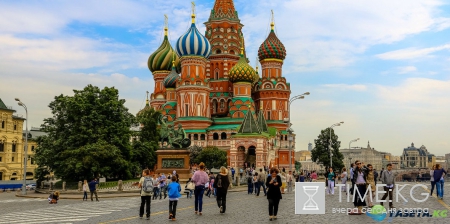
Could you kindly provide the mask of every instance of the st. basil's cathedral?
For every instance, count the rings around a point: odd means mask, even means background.
[[[176,42],[175,46],[171,46],[168,37],[168,27],[166,22],[163,42],[157,50],[151,54],[148,60],[148,67],[154,76],[155,87],[147,105],[161,111],[169,124],[177,126],[181,124],[192,144],[203,147],[208,146],[214,146],[227,151],[229,165],[233,167],[243,167],[245,163],[258,168],[265,166],[276,166],[280,168],[289,166],[289,154],[287,132],[287,124],[282,121],[288,117],[288,106],[290,95],[290,85],[283,76],[282,69],[286,53],[285,47],[275,34],[273,19],[271,25],[271,31],[258,50],[258,58],[261,65],[261,74],[249,65],[249,61],[246,57],[243,27],[234,6],[233,0],[216,0],[208,21],[204,23],[206,27],[205,35],[201,34],[196,27],[194,6],[191,15],[192,22],[190,28]],[[291,149],[295,148],[295,137]],[[292,150],[292,162],[294,159],[294,150]]]

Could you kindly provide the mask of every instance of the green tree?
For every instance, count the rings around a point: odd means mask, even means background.
[[[190,161],[191,165],[192,163],[196,163],[198,164],[197,158],[201,151],[202,151],[202,147],[201,146],[193,145],[189,147],[188,146],[188,150],[190,154],[189,153]]]
[[[316,162],[321,163],[326,167],[330,167],[330,154],[329,150],[330,140],[330,129],[329,128],[322,130],[317,139],[314,140],[315,144],[315,148],[311,151],[311,159]],[[344,157],[339,150],[341,141],[338,141],[338,136],[334,134],[334,130],[331,128],[331,138],[332,142],[331,146],[333,155],[332,165],[335,171],[341,170],[344,166],[343,161]]]
[[[204,162],[207,168],[210,169],[215,168],[219,168],[222,166],[226,166],[227,164],[227,152],[218,148],[214,146],[208,146],[201,150],[200,152],[196,158],[195,159],[196,163]]]
[[[302,166],[302,165],[299,161],[295,161],[295,169],[297,173],[298,173]]]
[[[135,134],[137,141],[133,141],[132,148],[132,157],[133,169],[135,173],[140,171],[145,168],[153,169],[153,168],[157,161],[157,157],[156,152],[159,147],[159,136],[158,119],[161,113],[149,107],[139,112],[136,119],[142,126],[141,130]]]
[[[36,161],[40,168],[45,168],[54,172],[56,176],[66,180],[71,180],[75,181],[96,176],[103,176],[113,178],[127,179],[131,177],[130,164],[131,155],[130,130],[131,124],[135,122],[134,116],[128,112],[128,109],[124,106],[125,100],[119,98],[119,91],[113,87],[101,89],[88,84],[83,90],[74,90],[74,96],[58,95],[49,105],[53,116],[44,120],[43,129],[47,134],[38,140],[39,145],[36,150]]]

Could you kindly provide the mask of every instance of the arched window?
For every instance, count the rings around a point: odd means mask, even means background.
[[[17,126],[18,125],[14,124],[14,130],[17,130]]]
[[[216,52],[216,54],[221,54],[221,50],[219,49],[217,49]]]
[[[192,140],[192,135],[190,134],[189,133],[188,138]]]
[[[201,134],[200,136],[200,140],[205,140],[205,134]]]
[[[194,134],[194,140],[198,140],[198,134]]]
[[[214,99],[212,103],[214,104],[212,106],[213,110],[213,114],[217,113],[217,111],[218,103],[216,99]]]
[[[5,121],[2,121],[2,129],[5,128]]]
[[[239,146],[238,149],[239,152],[245,152],[245,147],[243,146]]]
[[[222,132],[221,135],[221,139],[226,139],[227,138],[227,134],[224,132]]]
[[[285,141],[289,140],[288,139],[287,135],[283,136],[285,137]]]
[[[223,98],[220,102],[220,108],[223,109],[225,108],[225,102]]]
[[[214,133],[213,136],[213,140],[218,140],[219,138],[219,137],[218,133]]]
[[[234,50],[230,50],[230,54],[235,55],[235,51]]]
[[[0,142],[0,152],[4,152],[4,143],[2,142]]]
[[[12,146],[12,152],[16,152],[16,143],[13,143]]]
[[[267,113],[267,120],[271,120],[271,113],[269,110]]]
[[[256,147],[254,146],[250,146],[248,149],[248,155],[256,155]]]

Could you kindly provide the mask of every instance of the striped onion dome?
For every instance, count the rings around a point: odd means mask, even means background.
[[[176,81],[178,80],[179,76],[176,70],[176,68],[173,61],[173,64],[171,72],[164,78],[163,83],[166,89],[167,88],[175,88],[176,86]]]
[[[284,60],[286,56],[286,50],[283,44],[278,38],[275,33],[273,27],[273,23],[271,24],[272,28],[272,29],[270,33],[266,39],[260,46],[258,52],[258,56],[260,60],[269,59],[267,58]]]
[[[200,33],[196,28],[194,18],[192,23],[190,29],[183,35],[179,38],[176,44],[176,51],[180,57],[187,56],[200,56],[206,58],[210,57],[211,51],[211,45],[207,38]]]
[[[148,67],[151,72],[160,71],[171,71],[172,67],[173,54],[174,56],[175,54],[175,64],[178,65],[179,63],[179,58],[175,53],[174,55],[174,50],[170,44],[168,39],[167,32],[167,28],[165,28],[166,33],[163,41],[159,48],[153,53],[150,56],[148,60]]]
[[[239,59],[238,63],[231,68],[228,75],[230,81],[233,82],[247,82],[254,83],[254,82],[256,78],[256,72],[247,62],[246,58],[245,58],[243,53],[243,49],[241,49],[240,59]]]

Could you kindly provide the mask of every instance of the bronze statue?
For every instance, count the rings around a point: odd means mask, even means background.
[[[171,147],[172,148],[186,148],[190,146],[191,142],[189,138],[186,138],[186,134],[181,124],[178,124],[178,130],[174,130],[176,129],[170,125],[167,125],[165,116],[161,116],[159,120],[161,126],[160,133],[160,142],[163,147],[165,147],[163,142],[167,142],[167,146]]]

